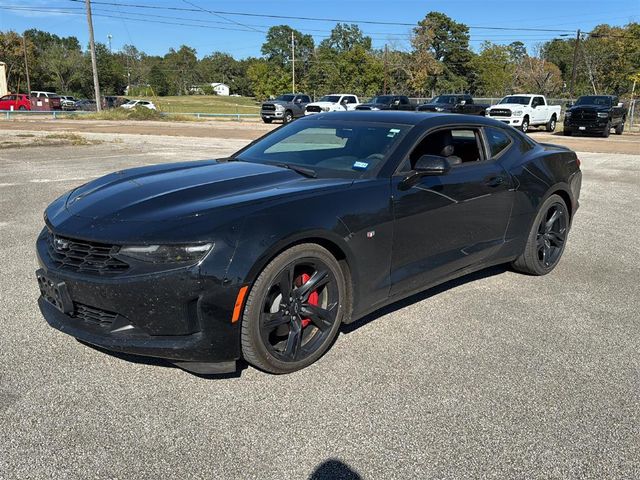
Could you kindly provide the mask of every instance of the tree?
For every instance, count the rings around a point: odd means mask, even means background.
[[[26,91],[26,77],[24,61],[23,44],[22,36],[13,31],[0,32],[0,60],[6,63],[6,74],[9,91],[16,92],[20,90]],[[27,41],[27,49],[30,53],[29,57],[33,57],[34,46],[31,42]]]
[[[293,34],[295,50],[296,60],[303,63],[309,60],[313,53],[315,45],[312,35],[306,35],[286,25],[271,26],[267,33],[265,41],[262,46],[261,52],[269,61],[273,61],[282,66],[286,66],[290,64],[292,57],[291,39]]]
[[[365,36],[359,26],[355,24],[337,23],[331,32],[329,37],[321,42],[320,46],[332,50],[336,53],[340,54],[351,50],[358,46],[367,51],[371,51],[372,43],[371,37]]]
[[[167,76],[170,86],[170,93],[177,95],[185,95],[189,93],[190,88],[197,83],[197,66],[198,62],[195,49],[182,44],[178,50],[170,49],[164,58],[164,64],[168,72]]]
[[[433,90],[444,91],[462,91],[467,88],[471,74],[469,65],[473,55],[469,48],[469,30],[466,25],[456,22],[446,15],[439,12],[429,12],[414,30],[414,48],[417,41],[421,43],[422,48],[430,52],[432,56],[439,64],[439,72],[432,74],[428,87]]]
[[[259,100],[263,100],[271,96],[280,94],[290,88],[290,80],[289,73],[281,66],[263,59],[256,59],[250,63],[247,69],[247,76],[251,83],[252,89],[254,94]]]
[[[66,93],[81,90],[82,70],[77,67],[82,64],[83,60],[82,52],[79,49],[71,48],[65,43],[61,42],[59,43],[53,43],[47,47],[41,60],[43,67],[48,70],[54,79],[57,92]]]
[[[562,74],[558,66],[543,59],[532,57],[526,57],[517,68],[518,85],[520,90],[541,93],[548,96],[559,93],[562,89],[563,83]]]
[[[168,95],[170,90],[169,83],[167,76],[164,71],[160,65],[156,64],[151,67],[148,78],[148,82],[155,94],[155,95],[162,96]]]
[[[404,70],[408,77],[411,88],[420,95],[424,95],[433,90],[437,75],[443,72],[442,64],[436,59],[431,47],[434,40],[434,32],[424,19],[413,30],[413,34],[411,38],[411,44],[413,48],[411,55],[408,59],[408,64]]]
[[[500,97],[511,90],[515,69],[515,65],[512,59],[512,50],[507,46],[494,44],[487,41],[482,44],[480,53],[472,60],[472,68],[475,73],[475,77],[474,86],[477,93],[490,97]]]

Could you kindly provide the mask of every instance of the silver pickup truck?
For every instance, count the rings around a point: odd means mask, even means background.
[[[284,123],[288,123],[294,119],[304,116],[305,108],[311,100],[309,96],[305,94],[283,94],[273,100],[263,103],[261,109],[261,114],[262,120],[266,123],[270,123],[274,120],[280,120]]]

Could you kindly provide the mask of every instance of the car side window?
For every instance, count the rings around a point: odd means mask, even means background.
[[[311,103],[310,97],[306,96],[302,96],[301,99],[302,97],[302,102],[305,103]]]
[[[348,96],[347,99],[347,103],[351,104],[353,103],[357,103],[355,97],[351,96]]]
[[[405,105],[409,105],[409,101],[407,97],[400,97],[400,104]]]
[[[484,156],[480,133],[479,129],[473,128],[446,128],[432,133],[423,138],[414,148],[409,156],[410,169],[414,169],[416,161],[424,155],[433,155],[446,157],[453,168],[462,164],[471,163],[483,160]]]
[[[534,100],[535,105],[537,106],[541,106],[545,104],[544,101],[545,100],[541,97],[535,97]]]
[[[504,151],[510,146],[512,141],[510,136],[507,133],[500,129],[491,127],[487,127],[485,130],[486,137],[491,157],[494,158],[499,155]]]

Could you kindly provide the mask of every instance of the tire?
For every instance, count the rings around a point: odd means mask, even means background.
[[[263,118],[263,122],[267,124],[271,124],[272,123],[272,119],[270,118]]]
[[[545,275],[552,271],[558,263],[564,250],[568,236],[570,219],[567,206],[562,198],[554,193],[541,206],[536,216],[528,236],[526,245],[523,252],[512,264],[513,270],[532,275]]]
[[[347,282],[339,263],[331,253],[319,245],[308,243],[295,246],[285,251],[272,260],[259,275],[248,295],[242,319],[241,334],[241,345],[244,358],[250,364],[264,371],[276,374],[290,373],[306,367],[318,360],[329,348],[335,339],[343,319],[351,307],[346,300],[348,296]],[[313,282],[317,287],[309,292],[304,287]]]
[[[19,107],[20,112],[21,111],[25,111],[27,110],[25,106],[23,105]]]
[[[608,122],[605,128],[601,133],[601,136],[604,138],[608,138],[610,134],[611,127],[611,123],[609,122]]]
[[[520,129],[523,133],[527,133],[529,129],[529,117],[527,116],[525,116],[520,127]]]
[[[568,128],[564,128],[563,131],[563,135],[566,136],[572,136],[572,130]]]
[[[556,118],[555,114],[554,114],[546,125],[546,130],[547,132],[551,132],[555,131],[556,127]]]
[[[287,110],[284,115],[283,119],[283,123],[285,124],[289,123],[294,120],[293,113],[289,110]]]
[[[621,123],[615,128],[615,134],[618,135],[622,135],[624,130],[624,128],[625,120],[623,119]]]

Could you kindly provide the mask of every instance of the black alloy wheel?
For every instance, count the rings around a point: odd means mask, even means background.
[[[523,254],[512,263],[515,270],[534,275],[544,275],[553,270],[560,260],[565,247],[568,235],[570,218],[566,204],[560,196],[554,194],[547,199],[539,210],[528,238]]]
[[[242,327],[242,348],[245,359],[254,366],[273,373],[287,373],[306,367],[322,356],[330,346],[335,338],[341,323],[344,309],[343,303],[346,296],[346,283],[339,263],[326,249],[314,244],[304,244],[293,247],[276,257],[262,272],[251,289],[245,308]]]

